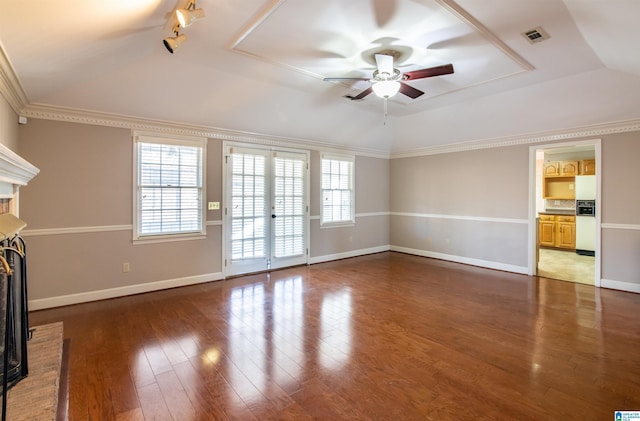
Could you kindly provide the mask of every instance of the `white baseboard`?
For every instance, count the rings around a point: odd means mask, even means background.
[[[611,280],[602,278],[601,281],[601,287],[629,292],[640,293],[640,284],[636,283],[632,283],[628,282]]]
[[[149,292],[178,287],[224,279],[222,272],[214,273],[152,282],[121,287],[107,289],[60,296],[41,299],[29,300],[28,307],[31,311],[82,303]]]
[[[440,253],[417,249],[395,246],[391,245],[390,250],[404,253],[433,258],[482,267],[504,271],[523,274],[528,274],[528,268],[525,266],[520,266],[490,261]]]
[[[325,262],[342,259],[360,256],[370,254],[378,253],[391,250],[389,245],[385,245],[364,249],[354,250],[352,251],[334,254],[312,257],[309,260],[309,264],[313,264]]]

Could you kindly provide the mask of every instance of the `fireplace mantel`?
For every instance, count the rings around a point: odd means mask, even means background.
[[[2,144],[0,144],[0,199],[14,199],[19,187],[26,185],[34,177],[39,173],[39,169]]]

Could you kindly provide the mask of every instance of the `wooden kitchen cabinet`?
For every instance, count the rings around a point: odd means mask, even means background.
[[[562,177],[575,176],[580,174],[580,162],[576,160],[568,160],[564,161],[552,161],[544,163],[543,168],[543,177]]]
[[[539,215],[539,245],[545,247],[551,247],[565,249],[575,249],[575,216],[569,215]]]
[[[556,161],[554,162],[548,162],[544,163],[543,168],[543,177],[555,177],[560,175],[560,163]]]
[[[581,173],[583,175],[595,175],[596,173],[596,163],[595,159],[587,159],[589,160],[585,160],[581,161],[582,166]]]
[[[556,229],[557,233],[556,240],[556,247],[560,248],[569,249],[575,249],[576,244],[575,235],[575,217],[573,216],[570,217],[566,216],[557,216]]]
[[[569,161],[561,161],[559,165],[560,168],[559,172],[560,172],[559,176],[563,177],[568,176],[574,176],[579,175],[579,161],[575,160]]]
[[[539,228],[539,244],[542,246],[551,247],[555,247],[555,217],[551,215],[540,215]]]

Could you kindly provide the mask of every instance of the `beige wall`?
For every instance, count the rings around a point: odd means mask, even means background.
[[[132,132],[127,129],[31,119],[28,124],[20,127],[19,154],[40,169],[40,173],[28,186],[21,188],[21,216],[29,225],[24,233],[29,249],[29,294],[35,308],[108,297],[216,279],[222,276],[221,249],[222,225],[208,225],[206,239],[150,244],[132,244],[133,156]],[[207,199],[221,200],[222,171],[221,142],[209,139],[207,151]],[[214,222],[220,218],[220,211],[208,211],[207,220]],[[122,265],[125,261],[130,263],[131,271],[123,274]]]
[[[369,157],[357,156],[355,163],[355,204],[356,222],[353,226],[345,227],[332,227],[328,228],[320,226],[320,180],[319,176],[320,162],[320,152],[314,151],[311,155],[311,175],[310,191],[311,213],[312,217],[310,230],[311,248],[310,255],[313,262],[328,260],[358,254],[364,249],[372,252],[387,248],[389,243],[389,160]]]
[[[21,190],[21,217],[29,224],[24,234],[29,248],[29,285],[31,308],[41,308],[223,278],[221,210],[207,212],[207,239],[149,244],[132,244],[133,156],[132,132],[128,129],[32,119],[29,123],[19,129],[19,154],[39,168],[41,173]],[[310,257],[319,261],[376,251],[388,248],[388,203],[389,163],[387,159],[356,157],[356,210],[360,214],[354,227],[318,229],[320,219],[312,219]],[[216,139],[209,139],[207,149],[207,201],[223,201],[223,143]],[[310,199],[312,215],[319,215],[319,152],[312,151]],[[130,262],[131,272],[122,274],[123,262]]]
[[[18,139],[18,117],[3,96],[0,94],[0,143],[7,147],[13,151],[17,151]]]
[[[640,132],[631,132],[606,136],[602,143],[602,183],[601,202],[602,234],[602,270],[603,286],[607,286],[640,292],[640,166],[638,162],[640,155]]]
[[[406,158],[392,159],[390,175],[391,207],[390,237],[391,245],[396,249],[429,256],[515,271],[526,272],[527,260],[528,174],[528,146],[519,146],[495,148]]]
[[[392,248],[424,255],[515,271],[526,268],[528,243],[528,168],[529,162],[528,145],[406,158],[392,159],[390,175],[391,206],[390,239]],[[601,257],[601,270],[602,286],[640,292],[640,195],[637,187],[640,183],[640,131],[602,136],[601,189],[602,234]]]
[[[18,153],[41,170],[40,174],[21,190],[21,216],[29,223],[25,235],[29,249],[29,277],[30,299],[42,307],[108,297],[222,278],[223,271],[221,211],[208,211],[207,239],[153,244],[132,244],[132,133],[127,129],[31,119],[26,126],[13,125],[19,136]],[[310,206],[311,210],[310,261],[316,262],[393,248],[397,250],[520,272],[527,264],[529,145],[513,146],[407,158],[389,159],[356,156],[356,225],[338,228],[320,228],[320,152],[311,150]],[[640,178],[640,168],[636,163],[640,150],[640,132],[602,136],[602,285],[632,290],[640,285],[640,197],[635,186]],[[207,148],[207,201],[222,201],[222,141],[210,139]],[[122,262],[131,263],[131,273],[122,273]]]

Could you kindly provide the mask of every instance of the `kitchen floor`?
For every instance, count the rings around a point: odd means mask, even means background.
[[[555,279],[570,281],[590,285],[594,285],[595,259],[593,256],[584,256],[576,254],[574,251],[569,251],[540,248],[539,253],[538,272],[538,276]]]

